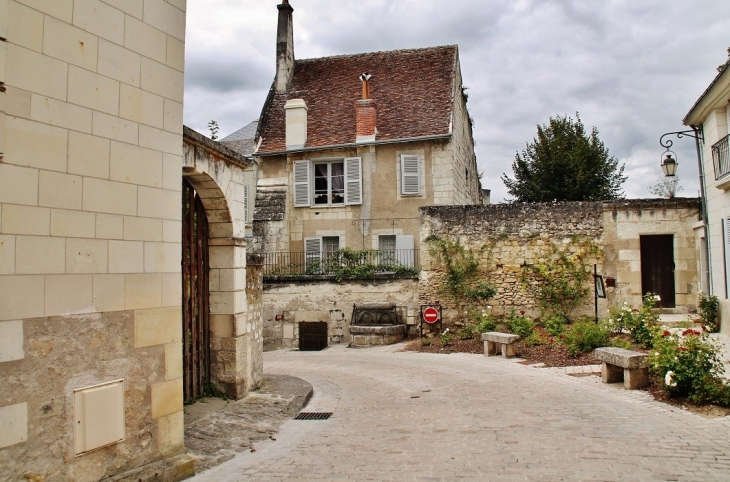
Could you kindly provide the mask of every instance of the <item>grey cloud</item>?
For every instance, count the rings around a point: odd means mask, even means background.
[[[648,197],[648,186],[656,182],[662,150],[657,140],[662,133],[682,129],[681,120],[715,75],[714,68],[725,59],[730,2],[703,2],[701,8],[667,0],[606,0],[598,3],[575,0],[487,0],[480,2],[461,0],[425,0],[336,2],[321,0],[293,0],[297,58],[459,43],[464,84],[470,87],[469,109],[476,122],[477,156],[485,188],[491,189],[495,201],[508,197],[499,175],[510,174],[514,155],[535,137],[537,124],[547,123],[551,116],[580,113],[586,127],[596,126],[611,153],[627,166],[629,179],[625,186],[627,196]],[[221,123],[221,135],[231,132],[258,116],[274,73],[274,39],[277,15],[275,5],[251,0],[238,0],[242,16],[251,11],[270,22],[264,34],[246,39],[246,50],[230,44],[225,57],[209,54],[203,37],[187,53],[185,120],[204,127],[212,117]],[[694,145],[690,138],[675,142],[685,195],[694,195],[698,183]],[[191,11],[223,0],[188,0],[188,24],[196,20]],[[227,65],[216,68],[216,61]]]

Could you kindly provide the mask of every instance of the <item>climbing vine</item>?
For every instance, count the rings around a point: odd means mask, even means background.
[[[591,291],[592,267],[593,262],[603,254],[601,249],[592,239],[575,237],[562,247],[551,242],[549,250],[543,261],[530,265],[524,266],[523,277],[523,283],[527,283],[530,274],[537,279],[539,286],[535,291],[535,297],[544,313],[558,315],[567,319],[571,313]]]
[[[479,248],[476,253],[473,249],[464,247],[458,239],[452,239],[436,237],[431,237],[426,240],[429,245],[429,254],[443,266],[445,276],[444,283],[440,286],[439,291],[460,307],[470,304],[484,303],[496,295],[496,289],[489,279],[488,267],[489,263],[485,266],[480,266],[480,259],[486,251],[489,258],[494,243],[488,243]]]

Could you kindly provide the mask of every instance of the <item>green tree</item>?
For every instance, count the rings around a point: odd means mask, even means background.
[[[572,201],[617,199],[623,197],[622,185],[627,179],[623,174],[625,165],[619,167],[617,158],[609,155],[608,150],[598,136],[598,130],[594,127],[588,135],[577,112],[575,120],[567,116],[550,118],[549,125],[537,125],[537,136],[521,153],[517,153],[512,165],[514,180],[503,173],[502,179],[515,201],[526,202]]]

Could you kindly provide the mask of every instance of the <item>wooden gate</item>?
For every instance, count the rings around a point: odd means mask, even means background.
[[[673,244],[673,235],[641,235],[640,239],[641,263],[642,296],[649,292],[660,295],[660,300],[657,306],[665,308],[675,308],[675,290]]]
[[[183,246],[182,259],[183,307],[183,363],[184,401],[187,402],[201,397],[206,386],[210,381],[210,333],[208,223],[204,208],[199,197],[187,180],[183,180],[182,219],[182,242]]]

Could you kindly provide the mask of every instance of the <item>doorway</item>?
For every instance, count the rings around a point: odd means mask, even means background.
[[[641,270],[642,290],[642,296],[650,292],[660,296],[660,300],[656,306],[662,308],[676,308],[675,299],[674,258],[673,235],[640,235]]]
[[[183,354],[183,364],[184,402],[189,402],[202,396],[206,387],[210,382],[210,330],[208,220],[201,199],[189,182],[183,178],[182,203],[182,249]]]

